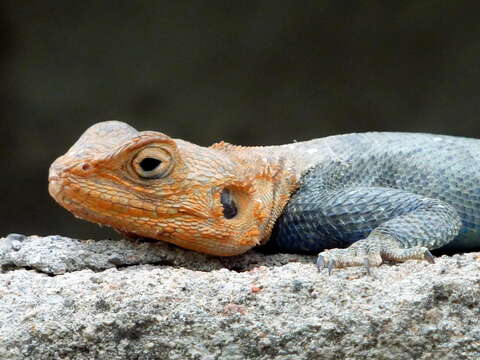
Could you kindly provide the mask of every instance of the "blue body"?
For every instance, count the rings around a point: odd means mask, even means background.
[[[430,249],[444,247],[454,250],[466,250],[480,248],[480,140],[456,137],[422,134],[388,133],[368,133],[336,136],[327,149],[333,154],[324,158],[303,174],[299,189],[294,193],[277,222],[267,246],[286,252],[317,252],[331,248],[346,247],[358,240],[366,238],[374,229],[394,236],[403,247],[424,246]]]

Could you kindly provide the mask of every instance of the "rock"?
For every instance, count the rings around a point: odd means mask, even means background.
[[[0,359],[116,359],[120,358],[151,359],[161,358],[178,359],[337,359],[342,358],[449,359],[480,357],[480,253],[438,257],[435,264],[413,261],[397,265],[384,265],[373,270],[374,277],[367,276],[362,268],[336,270],[330,277],[327,272],[317,273],[312,256],[278,254],[269,256],[254,252],[231,258],[216,258],[187,251],[165,244],[124,240],[81,241],[58,236],[26,237],[17,234],[0,239]]]

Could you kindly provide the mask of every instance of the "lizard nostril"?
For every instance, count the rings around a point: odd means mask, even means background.
[[[90,169],[90,165],[88,163],[84,163],[81,167],[82,170],[87,171]]]

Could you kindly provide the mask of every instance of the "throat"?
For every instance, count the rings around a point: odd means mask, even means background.
[[[277,168],[269,166],[266,171],[255,179],[255,183],[256,195],[255,199],[259,204],[258,209],[264,211],[254,211],[254,218],[258,221],[260,233],[260,244],[264,244],[269,238],[273,228],[277,220],[280,216],[292,193],[297,189],[298,185],[295,175],[279,167]]]

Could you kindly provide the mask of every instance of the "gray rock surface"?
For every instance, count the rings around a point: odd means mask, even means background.
[[[435,264],[413,261],[398,265],[384,265],[373,270],[375,276],[369,277],[359,268],[337,270],[331,275],[316,272],[313,262],[315,257],[281,254],[268,256],[254,252],[231,258],[217,258],[182,250],[166,244],[123,240],[81,241],[58,236],[38,237],[12,234],[0,240],[0,359],[344,359],[466,359],[480,357],[480,253],[439,257]]]

